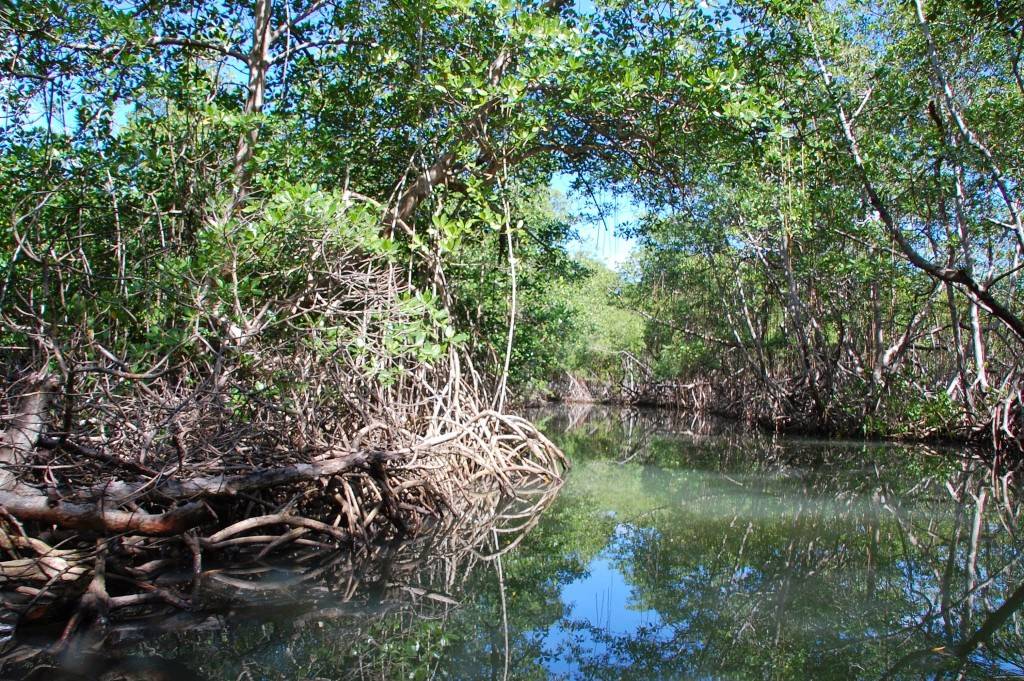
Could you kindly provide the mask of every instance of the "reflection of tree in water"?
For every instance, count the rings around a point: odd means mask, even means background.
[[[397,540],[349,553],[308,545],[274,559],[205,566],[197,601],[203,608],[189,613],[175,609],[123,619],[108,627],[94,627],[57,661],[45,654],[53,640],[52,632],[27,630],[8,643],[0,671],[41,679],[206,679],[377,678],[386,677],[428,678],[455,641],[445,626],[473,594],[473,584],[494,575],[504,556],[527,536],[558,492],[558,485],[540,488],[516,490],[511,500],[495,491],[480,495],[471,506],[477,512],[449,522],[407,541]]]
[[[698,413],[687,413],[675,410],[642,408],[628,408],[587,403],[572,404],[534,408],[529,414],[544,432],[561,434],[560,443],[570,455],[575,445],[586,447],[586,456],[599,455],[617,459],[623,462],[648,459],[653,444],[666,438],[684,436],[698,441],[707,440],[750,443],[751,438],[764,440],[759,434],[743,428],[735,421]],[[730,452],[734,446],[720,447],[721,452]]]
[[[919,678],[925,668],[936,678],[978,678],[1024,674],[1024,638],[1019,627],[1024,578],[1018,530],[1021,508],[1008,484],[976,461],[953,464],[920,450],[782,441],[756,435],[737,438],[715,423],[681,443],[675,423],[654,422],[658,434],[645,441],[620,419],[582,434],[579,428],[562,436],[570,450],[609,453],[607,445],[618,434],[628,455],[609,458],[632,462],[609,474],[609,486],[650,492],[650,511],[627,519],[607,551],[632,588],[635,608],[657,612],[661,625],[634,632],[613,633],[591,623],[575,621],[562,626],[586,633],[569,640],[561,656],[578,659],[581,678],[674,678],[727,676],[731,678]],[[631,453],[637,441],[644,441],[643,457]],[[658,485],[675,493],[657,495]],[[658,484],[644,484],[653,475]]]

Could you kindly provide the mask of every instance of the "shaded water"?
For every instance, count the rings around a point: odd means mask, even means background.
[[[574,461],[568,480],[528,533],[518,528],[531,520],[527,516],[486,531],[469,552],[445,554],[441,542],[383,548],[372,561],[290,592],[290,599],[255,597],[212,613],[173,616],[126,627],[106,640],[102,663],[80,655],[75,664],[83,677],[134,666],[146,670],[141,678],[253,679],[441,678],[754,679],[1010,678],[1024,676],[1024,566],[1021,559],[1020,507],[1003,479],[949,451],[775,438],[665,413],[603,410],[552,410],[532,415]],[[514,542],[519,543],[496,559],[486,556]]]

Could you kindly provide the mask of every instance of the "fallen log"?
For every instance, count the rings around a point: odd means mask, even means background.
[[[314,481],[354,469],[370,470],[450,442],[466,434],[475,423],[485,419],[492,418],[507,425],[526,441],[530,439],[523,431],[516,429],[526,421],[488,410],[477,413],[459,429],[423,440],[415,445],[391,450],[378,450],[334,451],[316,461],[268,468],[261,468],[244,474],[205,476],[182,479],[169,477],[130,482],[118,480],[111,480],[76,491],[75,500],[81,502],[94,502],[103,501],[114,506],[138,499],[143,495],[154,495],[169,500],[195,500],[203,498],[236,496],[242,493]],[[544,444],[553,447],[545,438]]]
[[[134,500],[145,494],[153,494],[170,500],[205,498],[223,496],[235,496],[241,493],[313,481],[353,469],[367,467],[398,459],[404,455],[400,452],[359,451],[318,462],[293,464],[274,468],[262,468],[245,474],[208,476],[181,480],[173,478],[132,482],[113,480],[79,491],[76,496],[80,501],[102,501],[115,506]]]
[[[35,521],[59,526],[63,528],[119,533],[130,532],[148,535],[164,535],[182,532],[200,523],[206,513],[205,507],[198,503],[185,505],[159,514],[105,508],[101,499],[98,503],[72,503],[55,499],[36,488],[19,481],[12,471],[0,468],[0,507],[19,521]],[[19,399],[17,416],[0,437],[0,463],[9,466],[22,464],[31,456],[42,434],[50,401],[60,383],[55,376],[43,374],[31,382],[30,387]]]
[[[206,516],[205,508],[198,500],[217,497],[231,497],[244,493],[315,481],[356,469],[364,469],[375,473],[374,478],[380,478],[385,463],[404,458],[421,448],[427,449],[457,439],[469,426],[483,418],[495,417],[515,428],[515,423],[490,411],[478,413],[463,429],[422,441],[418,446],[387,451],[369,450],[337,453],[329,459],[256,470],[245,474],[198,477],[183,480],[170,477],[135,481],[112,480],[74,491],[74,498],[56,499],[37,488],[20,483],[13,489],[0,491],[0,506],[14,517],[24,521],[38,521],[64,528],[114,532],[130,532],[146,535],[166,535],[185,531],[199,525]],[[117,510],[121,506],[144,496],[170,501],[189,500],[187,504],[163,513],[153,514],[137,511]]]
[[[190,503],[159,514],[105,508],[103,503],[81,504],[55,500],[41,493],[31,495],[0,490],[0,505],[11,515],[21,521],[33,521],[56,525],[62,528],[117,533],[129,532],[146,535],[169,535],[183,532],[200,524],[207,515],[206,507],[199,502]]]

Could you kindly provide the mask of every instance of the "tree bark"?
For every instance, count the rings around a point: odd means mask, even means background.
[[[248,67],[248,93],[243,109],[243,114],[251,116],[262,112],[265,100],[267,75],[271,64],[270,49],[275,35],[271,29],[272,9],[272,0],[257,0],[255,6],[253,40],[252,48],[246,60]],[[260,126],[249,121],[245,122],[250,129],[240,135],[234,159],[233,175],[235,184],[233,192],[232,211],[245,201],[248,192],[252,174],[249,165],[259,138]]]
[[[49,404],[59,384],[58,380],[55,376],[43,374],[31,382],[28,390],[20,397],[17,409],[17,415],[0,438],[0,467],[0,490],[15,490],[23,487],[14,472],[6,467],[22,464],[30,457],[41,437]]]
[[[34,495],[23,493],[1,491],[0,496],[0,506],[20,521],[33,521],[51,524],[67,529],[91,530],[110,533],[129,532],[150,535],[163,535],[179,533],[198,525],[206,516],[206,507],[200,503],[190,503],[161,514],[106,509],[102,504],[79,504],[53,500],[41,492]]]
[[[281,467],[258,469],[250,473],[231,476],[221,475],[184,480],[166,479],[153,484],[149,481],[137,482],[111,481],[99,484],[80,492],[80,499],[117,505],[126,503],[144,492],[176,500],[231,496],[250,491],[306,482],[334,475],[355,468],[365,468],[401,457],[400,453],[377,451],[357,451],[320,462],[295,464]]]

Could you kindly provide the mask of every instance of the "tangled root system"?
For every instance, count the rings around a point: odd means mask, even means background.
[[[264,562],[283,555],[341,555],[442,527],[460,527],[455,554],[482,547],[506,501],[530,489],[549,489],[560,481],[566,462],[560,451],[525,419],[500,412],[431,297],[413,289],[389,260],[311,233],[296,241],[290,258],[308,272],[290,292],[257,309],[233,311],[197,298],[190,335],[144,373],[131,373],[112,351],[83,336],[75,352],[59,354],[45,343],[8,386],[4,399],[7,427],[0,442],[0,551],[0,586],[5,609],[19,621],[61,618],[64,642],[87,621],[107,622],[117,610],[161,606],[192,608],[197,583],[232,579],[222,566]],[[169,581],[163,575],[183,569],[189,578]]]

